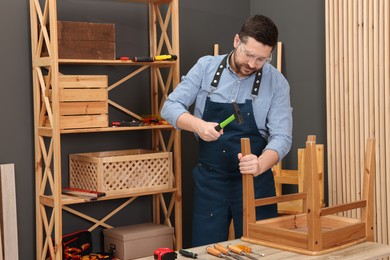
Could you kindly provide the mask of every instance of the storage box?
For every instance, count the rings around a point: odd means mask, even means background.
[[[109,194],[142,192],[146,192],[165,189],[172,188],[172,156],[171,152],[162,152],[139,149],[123,150],[76,154],[71,154],[69,159],[70,181],[70,187],[99,191]]]
[[[116,252],[115,256],[122,260],[126,260],[149,256],[153,256],[154,251],[158,248],[169,248],[173,249],[173,236],[174,228],[169,226],[150,223],[141,224],[123,227],[108,229],[103,230],[104,238],[104,248],[106,252],[110,252],[110,248],[115,248]]]
[[[108,127],[109,123],[108,116],[108,75],[59,75],[58,87],[59,89],[60,129],[88,128],[101,127]],[[49,123],[46,118],[46,125]]]
[[[112,60],[116,58],[115,53],[115,24],[108,24],[85,22],[61,21],[57,21],[58,39],[58,57],[61,59],[83,59]]]

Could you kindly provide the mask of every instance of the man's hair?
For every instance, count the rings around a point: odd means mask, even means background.
[[[242,27],[239,33],[240,40],[246,44],[247,37],[252,37],[257,41],[269,46],[273,48],[276,46],[278,39],[278,31],[277,27],[271,19],[263,15],[255,15],[248,18]]]

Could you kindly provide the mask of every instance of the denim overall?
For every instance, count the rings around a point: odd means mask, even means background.
[[[194,208],[192,232],[192,247],[224,241],[228,239],[229,227],[232,217],[234,221],[235,237],[242,237],[243,224],[242,219],[243,212],[242,207],[242,177],[239,170],[237,154],[241,151],[240,139],[244,137],[250,138],[252,154],[259,156],[267,144],[259,132],[253,114],[252,100],[246,100],[246,102],[238,105],[245,121],[240,125],[234,121],[224,128],[224,133],[217,141],[207,142],[199,139],[199,161],[192,173],[195,185],[194,200]],[[202,120],[213,122],[221,122],[233,114],[232,104],[212,102],[208,96],[206,102]],[[274,176],[270,169],[254,178],[255,194],[256,198],[275,196]],[[258,220],[277,216],[277,205],[273,204],[256,208],[256,216]],[[218,69],[213,81],[213,86],[217,87],[219,78],[226,64],[227,57],[224,58]],[[261,72],[258,72],[251,93],[257,95],[261,79]]]

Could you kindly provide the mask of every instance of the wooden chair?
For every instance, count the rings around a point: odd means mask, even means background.
[[[275,182],[276,196],[280,196],[283,195],[282,191],[283,185],[287,184],[292,185],[297,185],[299,193],[303,192],[304,184],[305,148],[298,148],[298,165],[297,170],[283,169],[282,164],[282,160],[277,164],[272,169],[274,176]],[[319,180],[320,202],[320,206],[325,207],[324,198],[324,144],[317,144],[316,147]],[[278,214],[297,214],[303,212],[303,200],[293,200],[295,201],[282,202],[278,203]]]
[[[298,148],[298,170],[282,169],[282,161],[275,165],[272,169],[274,175],[276,194],[276,196],[282,196],[282,189],[284,184],[297,185],[298,187],[298,192],[303,192],[304,180],[305,148]],[[318,169],[319,179],[320,199],[320,203],[321,207],[325,207],[324,200],[324,179],[323,175],[324,171],[324,144],[317,144],[316,146]],[[278,203],[278,212],[280,215],[289,214],[297,214],[303,212],[303,200],[293,200],[291,201]],[[229,234],[228,239],[230,240],[235,239],[233,221],[232,221],[229,228]]]
[[[261,199],[254,199],[253,175],[243,175],[243,241],[308,255],[320,255],[334,251],[365,241],[374,241],[374,192],[375,170],[375,139],[368,139],[366,147],[364,166],[362,199],[358,201],[324,208],[320,208],[320,196],[318,186],[319,179],[316,152],[315,136],[309,136],[306,143],[305,166],[305,183],[303,192]],[[300,214],[280,216],[270,219],[256,221],[255,207],[297,199],[303,200],[305,212]],[[360,219],[343,217],[335,214],[342,212],[360,208],[362,212]],[[241,139],[242,151],[244,155],[250,153],[250,143],[248,138]]]

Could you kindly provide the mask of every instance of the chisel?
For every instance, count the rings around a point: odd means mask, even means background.
[[[220,251],[213,247],[210,247],[210,246],[206,248],[206,250],[208,253],[217,257],[224,258],[230,260],[234,259],[235,258],[230,258],[230,257],[224,254]]]
[[[229,250],[229,249],[220,244],[215,244],[214,247],[222,253],[229,256],[234,258],[238,260],[243,260],[243,258],[237,255],[232,254]]]
[[[226,247],[229,249],[233,252],[240,255],[245,256],[251,259],[258,260],[258,258],[252,256],[246,253],[241,249],[236,246],[235,246],[231,244],[230,244]]]

